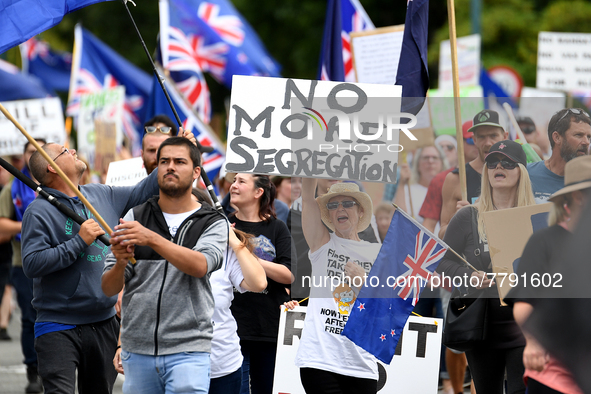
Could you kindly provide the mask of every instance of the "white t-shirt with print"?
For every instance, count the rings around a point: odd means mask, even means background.
[[[242,354],[240,348],[240,340],[237,334],[237,324],[230,310],[230,306],[234,297],[233,294],[233,287],[243,294],[246,290],[239,286],[244,278],[240,265],[236,256],[232,249],[228,246],[225,253],[224,264],[221,269],[214,271],[210,277],[210,281],[215,303],[215,308],[212,316],[213,330],[213,336],[211,346],[211,378],[217,378],[225,376],[234,372],[241,367],[243,360]]]
[[[314,368],[352,377],[378,380],[377,360],[371,354],[356,345],[347,338],[341,335],[356,298],[356,292],[347,286],[331,289],[330,279],[325,286],[317,286],[326,278],[343,275],[345,264],[350,260],[360,265],[368,274],[382,245],[380,244],[343,239],[332,233],[327,243],[313,253],[308,253],[312,264],[312,276],[311,291],[303,330],[295,363],[298,367]]]
[[[163,212],[163,215],[169,228],[169,232],[173,238],[175,236],[178,229],[185,219],[200,209],[200,207],[190,211],[177,214],[171,214]]]

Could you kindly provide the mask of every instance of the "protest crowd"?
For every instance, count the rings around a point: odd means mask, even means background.
[[[19,337],[25,376],[24,393],[112,394],[119,375],[124,394],[179,393],[246,394],[306,393],[533,394],[579,394],[591,392],[591,355],[587,317],[564,315],[589,308],[589,236],[591,229],[591,118],[583,100],[544,98],[530,102],[506,92],[483,70],[479,83],[462,86],[477,91],[459,97],[459,82],[440,75],[440,89],[430,89],[426,62],[429,0],[408,1],[405,27],[376,31],[358,0],[329,0],[317,81],[285,79],[251,27],[226,0],[160,0],[162,50],[152,79],[79,25],[75,29],[77,50],[64,80],[53,76],[50,91],[70,90],[65,124],[59,98],[18,92],[0,102],[21,113],[39,111],[42,125],[28,132],[3,108],[0,124],[13,134],[0,142],[0,368],[4,346]],[[355,66],[342,56],[353,56],[354,37],[375,37],[395,33],[399,48],[395,78],[364,79],[367,52],[357,51]],[[222,137],[210,127],[211,111],[204,71],[232,90]],[[25,34],[0,26],[0,53],[20,44],[23,52],[42,44],[32,37],[46,29],[32,24]],[[194,60],[186,49],[188,44],[214,46],[225,59]],[[395,117],[381,118],[380,107],[395,108]],[[476,71],[460,67],[459,77],[480,74],[480,62]],[[0,369],[0,394],[9,392]],[[9,324],[18,305],[20,324]],[[75,0],[77,7],[102,2]],[[71,119],[76,123],[76,139],[71,135]]]

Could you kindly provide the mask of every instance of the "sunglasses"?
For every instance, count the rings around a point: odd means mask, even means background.
[[[580,109],[576,108],[569,108],[565,113],[557,122],[558,123],[562,120],[570,113],[574,114],[575,115],[584,115],[589,118],[590,116],[588,113]]]
[[[330,202],[326,204],[326,206],[329,211],[338,209],[339,205],[342,205],[344,209],[351,208],[356,205],[357,205],[357,202],[350,200],[345,200],[347,201],[335,202]]]
[[[456,148],[455,147],[454,145],[440,145],[443,150],[446,150],[451,152],[452,151]]]
[[[160,127],[150,126],[146,126],[145,129],[146,133],[151,133],[160,132],[164,134],[170,134],[172,129],[172,127]]]
[[[493,161],[487,161],[486,164],[489,170],[490,169],[495,169],[500,162],[502,168],[507,170],[511,170],[517,168],[518,164],[519,163],[508,160],[503,159],[501,160],[497,159]]]

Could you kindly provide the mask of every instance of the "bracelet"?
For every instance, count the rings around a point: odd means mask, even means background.
[[[116,348],[116,350],[121,348],[121,345],[118,345]]]

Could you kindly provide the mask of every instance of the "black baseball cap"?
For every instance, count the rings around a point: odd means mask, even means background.
[[[499,116],[498,112],[491,110],[485,109],[476,114],[473,119],[473,126],[467,131],[475,132],[475,129],[480,126],[492,126],[501,128],[504,132],[504,128],[500,125]]]
[[[531,117],[519,117],[518,119],[517,117],[517,122],[522,130],[524,134],[530,134],[536,130],[536,127],[534,122]]]
[[[494,154],[497,153],[501,154],[508,158],[514,162],[520,163],[526,166],[527,164],[527,158],[525,153],[522,147],[519,143],[509,140],[506,140],[495,143],[490,149],[489,152],[485,158],[486,163],[490,161],[489,157]]]

